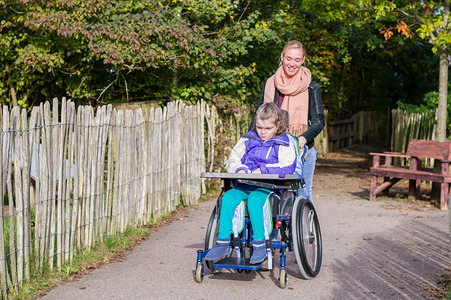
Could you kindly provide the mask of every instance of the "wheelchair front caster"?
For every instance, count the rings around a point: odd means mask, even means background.
[[[196,267],[196,281],[197,283],[201,283],[203,279],[202,264],[198,263]]]
[[[286,269],[281,269],[280,271],[279,278],[280,286],[283,290],[284,289],[286,288],[287,278],[287,274]]]

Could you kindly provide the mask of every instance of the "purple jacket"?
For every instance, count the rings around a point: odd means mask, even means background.
[[[295,145],[293,145],[287,135],[284,133],[268,141],[264,142],[253,130],[243,135],[233,149],[226,163],[226,168],[229,173],[235,173],[240,170],[244,170],[248,173],[251,173],[257,169],[260,168],[262,174],[279,174],[279,177],[283,177],[286,174],[294,174],[296,166],[296,158]]]

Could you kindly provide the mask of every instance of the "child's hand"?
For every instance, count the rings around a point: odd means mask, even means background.
[[[238,173],[246,173],[245,170],[242,169],[237,172]]]
[[[261,170],[258,168],[251,173],[254,173],[261,174]]]

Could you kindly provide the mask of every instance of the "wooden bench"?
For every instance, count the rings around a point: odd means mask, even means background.
[[[391,187],[402,179],[409,179],[409,200],[417,199],[420,193],[420,185],[421,181],[428,181],[441,183],[440,200],[440,209],[444,210],[448,210],[449,205],[451,181],[450,167],[451,155],[451,141],[441,142],[429,140],[411,140],[405,154],[392,152],[376,153],[370,153],[373,157],[373,162],[370,171],[371,176],[370,201],[375,201],[377,193],[383,192],[388,195],[389,188]],[[441,168],[439,173],[430,168],[423,167],[422,162],[423,158],[432,158],[440,161]],[[392,160],[397,157],[408,159],[409,163],[408,167],[397,167],[392,165]],[[378,176],[384,177],[383,183],[378,185]],[[381,164],[381,157],[384,157],[384,165]]]

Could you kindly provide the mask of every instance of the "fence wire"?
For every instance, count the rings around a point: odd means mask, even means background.
[[[86,106],[75,108],[74,102],[54,99],[52,106],[49,102],[33,108],[30,117],[25,110],[3,108],[0,112],[1,127],[0,144],[0,192],[3,200],[0,209],[0,289],[3,298],[16,295],[18,287],[25,281],[40,275],[46,269],[61,269],[63,265],[72,264],[76,252],[89,248],[106,237],[124,232],[128,228],[148,224],[171,211],[182,202],[188,205],[196,203],[202,191],[203,183],[199,176],[205,168],[204,134],[206,119],[215,112],[202,102],[194,106],[187,106],[179,101],[171,103],[166,107],[144,111],[140,109],[121,111],[108,106],[99,107],[95,113],[92,107]]]

